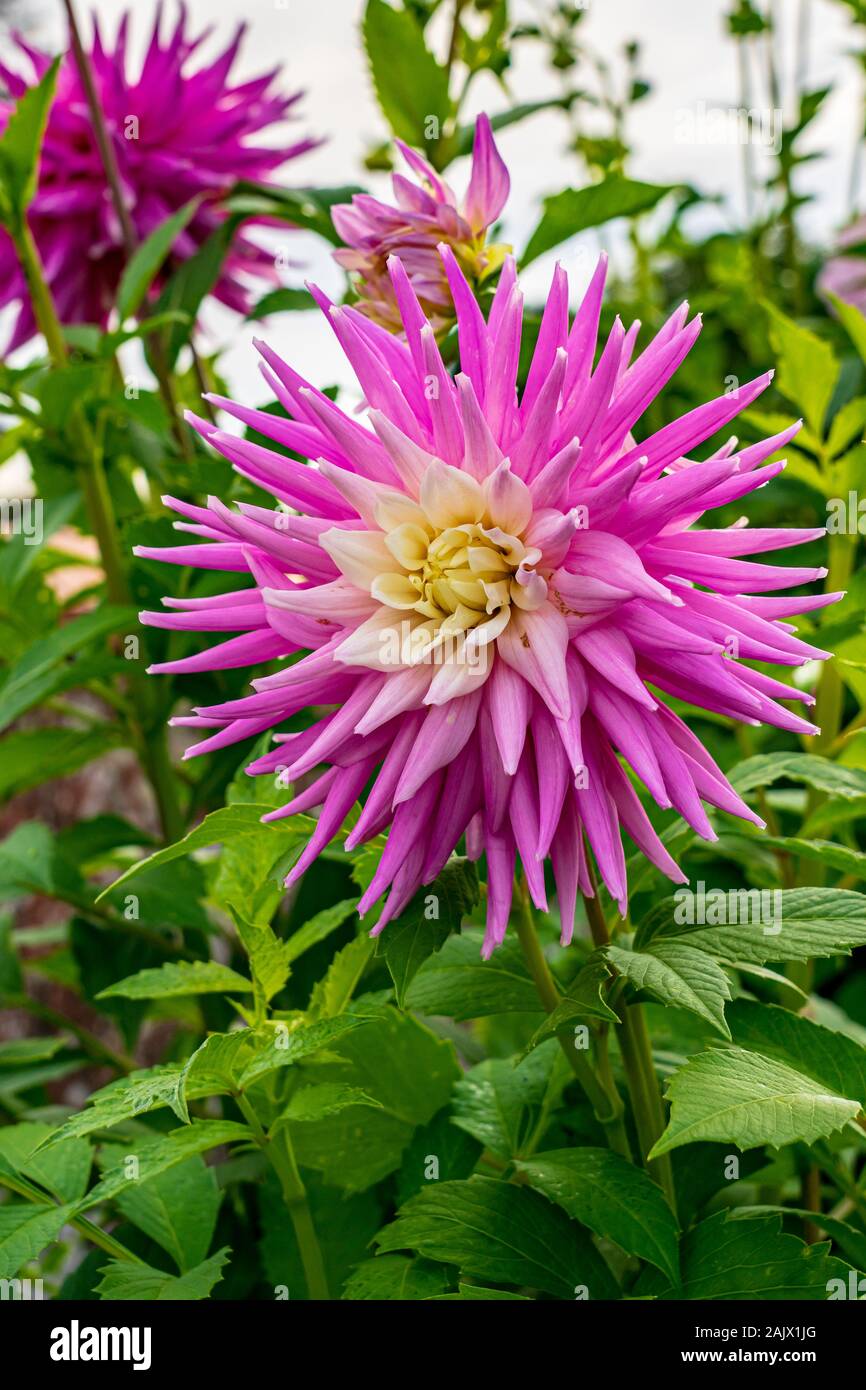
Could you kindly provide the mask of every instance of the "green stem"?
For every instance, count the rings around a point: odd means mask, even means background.
[[[298,1245],[307,1286],[308,1297],[312,1300],[329,1302],[330,1298],[323,1255],[310,1210],[307,1194],[299,1171],[287,1124],[280,1125],[276,1133],[267,1134],[252,1105],[243,1093],[238,1093],[235,1098],[258,1143],[279,1178],[284,1202],[288,1211]]]
[[[588,1059],[580,1049],[573,1046],[563,1037],[559,1037],[560,1045],[567,1060],[592,1105],[596,1118],[604,1129],[611,1148],[627,1158],[631,1158],[630,1147],[624,1124],[622,1100],[613,1085],[606,1086],[596,1073]],[[532,976],[540,1002],[546,1013],[552,1014],[558,1006],[561,997],[541,947],[526,886],[522,878],[516,881],[516,929],[526,962]]]
[[[80,1216],[70,1218],[68,1224],[78,1231],[83,1237],[115,1258],[140,1264],[145,1262],[87,1218]],[[53,1199],[25,1179],[17,1178],[3,1171],[0,1175],[0,1184],[9,1190],[39,1205],[47,1206],[58,1205]]]
[[[633,1111],[641,1155],[646,1169],[663,1189],[674,1212],[676,1205],[672,1166],[669,1153],[649,1161],[647,1156],[665,1129],[665,1114],[652,1054],[651,1044],[642,1007],[638,1004],[626,1005],[623,999],[618,1004],[623,1021],[615,1028]],[[583,896],[591,932],[595,945],[601,948],[609,943],[610,936],[596,888],[594,897]],[[593,879],[591,865],[588,872]]]

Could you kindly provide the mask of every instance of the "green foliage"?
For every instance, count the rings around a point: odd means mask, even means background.
[[[673,146],[658,182],[644,182],[633,148],[635,108],[651,90],[640,44],[596,54],[578,4],[519,7],[504,0],[367,0],[351,40],[382,115],[378,144],[332,188],[240,181],[222,192],[220,224],[190,260],[175,254],[199,200],[166,217],[123,266],[109,325],[51,323],[28,222],[57,65],[13,108],[0,139],[0,218],[27,273],[49,350],[0,364],[0,464],[26,463],[42,510],[39,534],[0,536],[0,906],[0,1004],[8,1013],[0,1043],[0,1279],[40,1273],[50,1297],[131,1300],[565,1301],[826,1299],[832,1281],[866,1269],[863,1126],[866,1113],[866,732],[862,481],[866,456],[866,319],[857,307],[814,290],[829,249],[808,245],[801,222],[814,126],[830,94],[793,78],[776,149],[742,162],[748,220],[709,215],[713,178],[687,186]],[[166,592],[205,603],[248,582],[234,573],[164,568],[132,552],[174,540],[161,493],[200,508],[210,495],[258,508],[271,500],[184,425],[182,411],[208,412],[200,397],[238,394],[197,327],[245,222],[259,218],[290,255],[298,228],[328,256],[341,244],[331,213],[398,161],[393,137],[410,143],[463,194],[479,106],[486,104],[506,160],[518,125],[556,142],[570,165],[566,187],[530,187],[531,205],[514,203],[526,172],[516,168],[496,247],[520,228],[524,267],[564,246],[588,266],[600,243],[613,251],[602,323],[641,321],[633,362],[686,295],[706,319],[691,354],[633,427],[636,442],[776,363],[772,386],[736,424],[742,448],[804,416],[780,479],[693,525],[821,528],[831,533],[798,548],[794,564],[826,566],[825,589],[846,599],[793,620],[802,639],[832,657],[795,672],[822,732],[813,739],[692,709],[666,695],[767,829],[707,807],[712,837],[700,837],[632,780],[646,813],[689,885],[675,890],[640,850],[629,853],[627,918],[603,890],[578,908],[572,945],[558,945],[564,911],[545,866],[550,912],[534,914],[540,957],[521,917],[489,960],[481,958],[489,869],[465,841],[374,941],[380,903],[359,921],[358,900],[374,878],[386,837],[346,850],[359,805],[296,885],[284,883],[317,825],[316,811],[262,821],[308,785],[244,772],[282,734],[305,730],[311,710],[201,759],[180,758],[191,732],[168,719],[236,699],[289,662],[147,678],[146,670],[200,650],[199,636],[139,624]],[[726,21],[754,82],[773,75],[781,44],[766,6],[738,0]],[[250,319],[314,310],[300,271],[258,298]],[[522,390],[542,318],[530,287],[517,378]],[[444,330],[439,341],[448,372],[464,371],[468,344]],[[497,284],[498,260],[475,288],[485,316]],[[694,451],[695,466],[723,445],[727,430]],[[779,678],[777,664],[749,659],[758,680]],[[144,355],[157,382],[127,369]],[[288,317],[286,333],[306,333],[309,321]]]

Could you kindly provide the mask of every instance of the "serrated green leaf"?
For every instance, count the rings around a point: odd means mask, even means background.
[[[606,955],[611,964],[638,989],[646,991],[662,1003],[686,1009],[707,1020],[726,1038],[730,1036],[725,1019],[724,1005],[731,997],[728,979],[721,967],[707,953],[679,940],[656,939],[645,951],[632,951],[613,945],[606,948]]]
[[[201,1156],[197,1155],[157,1175],[145,1183],[132,1184],[119,1194],[116,1201],[121,1214],[162,1247],[172,1257],[181,1273],[191,1270],[206,1258],[214,1232],[221,1198],[214,1168],[207,1166]],[[103,1165],[123,1158],[127,1149],[111,1145],[102,1150],[101,1161]]]
[[[650,1158],[699,1139],[731,1142],[743,1151],[766,1144],[777,1148],[795,1141],[810,1143],[840,1129],[860,1112],[860,1102],[838,1095],[818,1081],[774,1059],[737,1047],[713,1049],[692,1057],[670,1077],[665,1091],[671,1105],[671,1121],[651,1152]]]
[[[415,1259],[399,1254],[389,1254],[366,1260],[360,1264],[345,1283],[342,1297],[346,1300],[359,1300],[416,1301],[431,1298],[443,1292],[448,1286],[447,1274],[440,1265],[421,1259]]]
[[[312,1019],[329,1019],[340,1015],[347,1006],[374,952],[375,944],[367,935],[357,937],[338,952],[331,961],[323,978],[317,981],[310,998],[309,1013]]]
[[[345,1035],[365,1027],[368,1021],[361,1017],[345,1014],[335,1018],[325,1018],[310,1024],[299,1024],[293,1027],[279,1024],[269,1027],[266,1032],[257,1034],[251,1040],[256,1052],[242,1069],[238,1079],[240,1089],[245,1090],[257,1080],[273,1071],[296,1063],[343,1039]]]
[[[730,1007],[729,1021],[734,1042],[741,1047],[775,1058],[806,1074],[835,1093],[866,1105],[866,1049],[852,1038],[778,1006],[740,999]]]
[[[103,1202],[113,1200],[132,1183],[144,1183],[195,1155],[228,1143],[252,1140],[252,1134],[246,1125],[227,1120],[195,1120],[191,1124],[156,1139],[142,1141],[135,1152],[123,1158],[106,1172],[105,1176],[95,1185],[76,1209],[82,1213]],[[133,1165],[127,1160],[132,1156],[138,1161]]]
[[[102,637],[112,633],[135,630],[138,618],[134,609],[102,604],[99,608],[71,620],[35,642],[9,669],[0,687],[0,729],[4,729],[26,711],[50,696],[81,683],[93,673],[93,649]],[[79,668],[82,677],[75,679]]]
[[[866,944],[866,896],[852,891],[828,888],[770,889],[763,900],[759,889],[739,889],[721,893],[717,901],[720,920],[716,925],[695,925],[688,921],[695,900],[682,895],[667,899],[647,914],[634,941],[639,949],[676,939],[731,965],[739,961],[760,965],[768,961],[807,960],[849,954],[855,946]],[[710,895],[705,900],[706,916],[710,916]],[[722,920],[729,915],[737,919],[730,926]]]
[[[23,1122],[0,1128],[0,1158],[11,1170],[40,1185],[58,1201],[65,1203],[78,1201],[86,1190],[92,1162],[91,1145],[84,1139],[70,1139],[56,1144],[50,1149],[41,1147],[53,1133],[51,1125],[39,1122]]]
[[[395,1220],[375,1240],[382,1253],[411,1249],[426,1257],[458,1266],[465,1277],[539,1289],[563,1299],[574,1299],[577,1288],[586,1287],[590,1299],[616,1298],[620,1294],[616,1282],[587,1235],[558,1208],[528,1188],[477,1176],[465,1181],[431,1184],[402,1207]]]
[[[756,755],[738,764],[729,775],[731,783],[741,796],[758,787],[766,787],[783,777],[846,799],[866,795],[866,771],[859,768],[841,765],[819,755],[791,752]]]
[[[646,1172],[610,1150],[590,1147],[547,1151],[530,1159],[517,1161],[516,1166],[533,1187],[598,1236],[611,1240],[628,1253],[655,1265],[675,1283],[678,1279],[678,1230],[676,1220],[661,1190]]]
[[[0,1208],[0,1278],[14,1278],[23,1265],[36,1258],[44,1248],[57,1239],[63,1227],[72,1217],[75,1211],[73,1203],[60,1206],[39,1206],[28,1203],[24,1204],[5,1203]]]
[[[701,1222],[683,1237],[681,1248],[681,1285],[666,1287],[663,1278],[652,1271],[637,1284],[636,1293],[670,1300],[709,1301],[746,1300],[753,1302],[781,1300],[827,1300],[829,1280],[835,1278],[847,1279],[848,1265],[826,1254],[826,1246],[809,1246],[794,1236],[782,1233],[780,1217],[739,1219],[734,1215],[722,1211]]]
[[[96,1290],[103,1300],[132,1301],[194,1301],[207,1298],[216,1284],[222,1279],[222,1270],[228,1262],[230,1251],[224,1248],[209,1259],[180,1275],[174,1276],[147,1265],[115,1260],[102,1269],[103,1278]]]
[[[283,1123],[308,1122],[320,1120],[337,1113],[351,1106],[368,1106],[381,1109],[381,1103],[358,1087],[338,1082],[305,1085],[295,1092],[271,1129]]]
[[[458,1021],[506,1012],[538,1013],[540,1009],[537,993],[526,966],[518,943],[507,939],[487,962],[479,957],[482,933],[472,930],[449,938],[439,952],[425,961],[412,980],[406,993],[405,1002],[408,1008],[429,1015],[445,1014]]]
[[[212,993],[252,993],[253,983],[227,966],[214,961],[168,962],[157,968],[143,970],[100,991],[96,998],[124,997],[134,999],[160,999]]]
[[[469,1070],[455,1085],[453,1096],[453,1123],[471,1135],[485,1148],[498,1157],[511,1162],[534,1133],[551,1085],[552,1071],[561,1051],[552,1040],[547,1047],[534,1051],[516,1066],[510,1059],[488,1058]],[[565,1080],[563,1076],[559,1088],[560,1092]]]

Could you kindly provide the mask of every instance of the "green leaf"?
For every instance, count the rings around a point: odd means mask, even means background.
[[[479,887],[475,864],[465,858],[453,858],[445,867],[433,883],[420,889],[403,913],[388,925],[379,940],[379,952],[385,959],[394,984],[398,1005],[404,1008],[408,986],[425,960],[440,949],[451,933],[459,930],[463,919],[479,901]]]
[[[36,1258],[45,1247],[57,1240],[63,1227],[73,1216],[75,1209],[71,1203],[61,1206],[42,1206],[30,1204],[5,1203],[0,1208],[0,1278],[14,1278],[23,1265]]]
[[[13,899],[27,893],[40,893],[72,902],[86,891],[83,882],[75,869],[62,854],[53,833],[43,823],[34,821],[20,823],[0,846],[0,900]]]
[[[597,184],[580,189],[568,189],[544,199],[543,213],[520,260],[523,267],[553,247],[582,231],[620,217],[632,217],[655,206],[664,195],[672,191],[672,186],[643,183],[614,175]]]
[[[261,298],[247,316],[248,319],[256,320],[272,314],[284,312],[316,310],[317,305],[307,289],[284,287],[269,292]]]
[[[316,1121],[340,1112],[350,1106],[368,1106],[381,1109],[381,1103],[358,1087],[338,1082],[305,1085],[295,1092],[274,1124]]]
[[[117,309],[121,323],[137,313],[177,238],[191,220],[198,208],[201,199],[195,197],[163,221],[137,248],[123,271],[117,297]]]
[[[5,736],[2,745],[2,761],[0,765],[0,796],[10,797],[49,781],[70,775],[83,766],[123,743],[124,732],[116,726],[107,723],[91,729],[54,727],[16,731]]]
[[[524,1295],[503,1290],[468,1284],[461,1281],[458,1293],[431,1296],[431,1301],[496,1301],[503,1300],[532,1301]]]
[[[36,191],[40,151],[50,109],[54,96],[57,74],[60,62],[59,56],[49,66],[38,83],[30,87],[15,105],[6,123],[0,142],[0,220],[10,229],[20,225]]]
[[[440,1265],[421,1259],[415,1259],[399,1254],[388,1254],[364,1261],[356,1268],[345,1284],[342,1297],[347,1300],[400,1301],[417,1301],[435,1297],[448,1287],[447,1275]]]
[[[103,604],[96,609],[72,620],[35,642],[9,670],[0,688],[0,729],[4,728],[33,706],[61,690],[83,682],[92,671],[92,660],[78,655],[83,652],[90,654],[94,644],[107,634],[135,629],[138,619],[134,609]]]
[[[756,1218],[768,1215],[799,1218],[804,1221],[814,1222],[820,1231],[833,1239],[839,1246],[846,1258],[860,1271],[866,1272],[866,1235],[844,1221],[822,1212],[819,1217],[813,1210],[787,1206],[762,1205],[735,1208],[736,1219]]]
[[[346,899],[323,909],[292,933],[285,943],[288,962],[291,963],[307,950],[324,940],[347,920],[357,908],[357,899]]]
[[[0,1068],[20,1066],[49,1059],[66,1046],[64,1036],[28,1037],[0,1042]]]
[[[169,1103],[176,1114],[185,1122],[189,1122],[188,1101],[197,1095],[220,1095],[240,1090],[240,1074],[250,1057],[255,1046],[262,1044],[262,1037],[255,1029],[241,1028],[224,1034],[210,1034],[177,1072]]]
[[[227,1120],[195,1120],[189,1125],[158,1138],[141,1142],[133,1154],[122,1157],[91,1190],[79,1205],[78,1211],[86,1211],[102,1202],[115,1199],[132,1184],[144,1183],[188,1159],[209,1149],[233,1142],[252,1140],[252,1134],[246,1125]],[[129,1156],[136,1157],[136,1165],[128,1163]]]
[[[734,1042],[741,1047],[775,1058],[805,1074],[837,1094],[859,1102],[866,1108],[866,1049],[852,1038],[778,1006],[740,999],[730,1007],[729,1022]]]
[[[198,1154],[144,1183],[131,1184],[115,1199],[122,1215],[168,1252],[181,1272],[189,1271],[206,1258],[214,1232],[221,1198],[214,1168],[207,1166]],[[102,1157],[122,1158],[127,1150],[112,1146],[103,1150]]]
[[[154,309],[155,314],[172,314],[176,316],[163,340],[167,367],[173,369],[181,349],[190,338],[201,303],[214,287],[220,276],[240,219],[232,215],[220,223],[194,255],[184,260],[174,271],[160,294]]]
[[[544,1152],[528,1160],[518,1160],[516,1166],[533,1187],[598,1236],[613,1241],[625,1251],[656,1266],[675,1284],[678,1280],[678,1235],[677,1222],[660,1189],[644,1171],[611,1150],[589,1147]]]
[[[330,210],[336,204],[349,202],[357,194],[365,192],[360,186],[352,185],[330,188],[288,188],[242,180],[237,183],[223,205],[229,213],[247,217],[271,217],[315,233],[334,246],[341,246],[342,242],[333,225]]]
[[[552,1040],[546,1048],[534,1051],[516,1067],[510,1059],[488,1058],[469,1070],[454,1086],[453,1123],[468,1133],[493,1154],[508,1161],[514,1158],[533,1134],[548,1093],[553,1065],[560,1055],[558,1046]]]
[[[604,999],[602,992],[612,975],[611,967],[600,953],[593,953],[571,982],[560,1003],[535,1032],[525,1050],[530,1051],[550,1037],[574,1031],[576,1021],[596,1019],[616,1023],[620,1021]]]
[[[199,849],[235,841],[248,841],[250,837],[272,837],[280,855],[299,843],[299,821],[303,823],[304,839],[315,829],[315,822],[309,817],[291,817],[288,822],[262,825],[261,818],[268,810],[277,808],[257,803],[238,803],[223,807],[211,813],[181,840],[132,865],[101,894],[97,902],[108,893],[116,890],[144,872],[163,865]]]
[[[559,1209],[528,1188],[476,1176],[465,1181],[430,1184],[401,1208],[396,1219],[378,1235],[376,1242],[382,1253],[411,1249],[426,1257],[458,1266],[463,1277],[538,1289],[563,1299],[573,1299],[577,1290],[586,1287],[590,1299],[616,1298],[620,1294],[614,1278],[586,1234]]]
[[[52,1126],[41,1122],[23,1122],[0,1128],[0,1160],[14,1172],[41,1186],[59,1202],[75,1202],[83,1196],[89,1179],[92,1157],[90,1144],[82,1139],[70,1139],[46,1149],[41,1147],[52,1133]]]
[[[173,1104],[178,1078],[184,1067],[179,1063],[169,1063],[131,1073],[112,1082],[92,1094],[88,1099],[87,1108],[68,1117],[60,1127],[42,1141],[42,1147],[57,1144],[67,1139],[82,1137],[99,1130],[108,1129],[124,1121]]]
[[[383,0],[367,0],[363,23],[363,39],[377,100],[393,133],[413,146],[424,148],[427,134],[426,123],[431,116],[438,119],[437,131],[445,121],[450,111],[447,70],[440,66],[425,44],[423,32],[414,16],[406,10],[395,10]]]
[[[606,947],[607,959],[635,988],[646,991],[663,1004],[684,1008],[705,1019],[726,1038],[730,1036],[725,1019],[724,1005],[731,997],[728,979],[721,967],[705,952],[677,939],[667,940],[662,938],[655,941],[644,951],[632,951],[613,945]]]
[[[417,1126],[427,1124],[447,1103],[460,1073],[452,1044],[439,1039],[418,1020],[391,1007],[379,1007],[358,1002],[352,1006],[367,1025],[338,1038],[328,1050],[334,1056],[316,1060],[316,1080],[354,1085],[379,1102],[381,1109],[350,1106],[331,1116],[297,1127],[293,1138],[299,1163],[322,1172],[324,1182],[351,1192],[367,1188],[400,1166],[401,1160]]]
[[[861,359],[866,363],[866,318],[856,306],[847,302],[832,294],[827,294],[838,317]]]
[[[239,936],[249,958],[250,968],[256,988],[265,1002],[269,1002],[285,985],[290,973],[288,943],[279,939],[268,924],[252,925],[235,913],[235,921]]]
[[[792,752],[781,752],[754,756],[738,764],[729,775],[731,783],[741,796],[758,787],[765,788],[784,776],[830,794],[848,799],[866,795],[866,771],[859,768],[844,766],[817,755]]]
[[[714,1049],[691,1057],[667,1082],[667,1096],[671,1104],[671,1121],[649,1156],[655,1156],[696,1140],[731,1142],[743,1151],[766,1144],[777,1148],[797,1140],[808,1143],[837,1131],[860,1112],[860,1102],[842,1096],[807,1075],[769,1057],[737,1047]]]
[[[848,1266],[827,1254],[825,1245],[809,1246],[796,1237],[782,1232],[781,1217],[741,1218],[723,1211],[700,1223],[683,1237],[680,1253],[681,1285],[664,1287],[664,1281],[653,1271],[635,1287],[638,1294],[650,1294],[667,1300],[710,1301],[745,1300],[752,1302],[781,1300],[827,1300],[829,1281],[834,1278],[847,1280]]]
[[[194,1301],[207,1298],[216,1284],[221,1281],[223,1268],[227,1264],[230,1253],[229,1248],[224,1248],[209,1259],[177,1277],[147,1265],[114,1260],[102,1269],[103,1278],[95,1291],[105,1300],[176,1301]]]
[[[267,1034],[259,1044],[259,1034],[254,1041],[258,1044],[256,1054],[244,1067],[239,1076],[240,1089],[245,1090],[255,1081],[275,1070],[291,1065],[333,1044],[348,1034],[365,1027],[368,1019],[346,1014],[336,1018],[326,1018],[308,1025],[302,1024],[293,1028],[278,1024],[269,1028]]]
[[[317,981],[310,999],[309,1014],[313,1019],[334,1018],[344,1012],[374,952],[374,942],[366,935],[361,935],[352,940],[333,957],[323,978]]]
[[[96,998],[122,997],[134,999],[160,999],[212,993],[250,993],[253,989],[252,982],[228,967],[215,961],[169,962],[157,968],[143,970],[100,991]]]
[[[721,912],[736,917],[734,924],[692,925],[687,918],[693,915],[694,897],[676,895],[657,905],[644,920],[635,940],[640,949],[677,939],[731,965],[741,961],[761,965],[768,961],[807,960],[849,953],[853,947],[866,944],[866,896],[852,891],[827,888],[768,890],[769,903],[765,906],[758,889],[721,891],[718,900],[708,894],[705,900],[706,916],[712,903],[718,903]]]
[[[866,853],[835,842],[818,839],[805,839],[796,837],[774,836],[765,833],[751,834],[726,831],[724,837],[725,846],[731,848],[735,855],[738,850],[748,851],[762,848],[777,849],[800,858],[819,863],[861,879],[866,879]]]
[[[823,437],[824,422],[839,370],[839,364],[829,344],[785,315],[774,305],[766,303],[765,307],[769,317],[769,336],[779,364],[776,385],[781,394],[802,409],[806,422],[818,437]]]
[[[407,1008],[429,1015],[446,1014],[456,1021],[508,1012],[539,1013],[538,997],[518,944],[508,938],[487,962],[480,958],[482,933],[471,930],[449,938],[439,952],[424,962],[410,983],[405,998]]]

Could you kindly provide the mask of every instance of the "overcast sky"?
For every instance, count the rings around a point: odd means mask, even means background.
[[[740,99],[735,44],[724,36],[723,13],[730,5],[717,0],[590,0],[582,30],[587,41],[614,63],[624,41],[637,37],[643,44],[642,70],[653,83],[652,95],[637,107],[632,133],[635,152],[631,175],[654,181],[689,181],[725,199],[725,211],[705,209],[696,216],[712,221],[737,219],[742,214],[742,149],[736,144],[684,143],[688,116],[737,106]],[[216,36],[227,38],[238,20],[249,26],[238,69],[245,77],[282,62],[289,88],[304,87],[303,126],[328,142],[289,168],[288,181],[323,185],[361,182],[381,190],[388,180],[363,172],[363,152],[386,134],[371,91],[358,33],[363,0],[188,0],[194,21],[215,26]],[[826,239],[849,215],[850,169],[856,128],[862,121],[862,87],[854,60],[843,56],[853,45],[854,32],[839,0],[776,0],[783,22],[783,66],[792,71],[801,12],[809,13],[806,81],[812,86],[833,85],[834,90],[813,130],[810,147],[827,152],[802,172],[802,187],[817,194],[802,223],[809,235]],[[521,247],[536,220],[542,195],[579,180],[579,168],[564,150],[566,131],[561,116],[543,114],[501,134],[501,148],[512,173],[512,192],[505,224],[506,239]],[[320,382],[348,381],[343,361],[323,320],[316,313],[284,314],[270,322],[264,335],[307,374]],[[533,45],[508,75],[510,97],[485,75],[473,90],[471,114],[550,95],[552,80]],[[214,343],[230,341],[222,365],[236,393],[263,398],[250,341],[254,331],[221,314],[210,320]],[[16,6],[16,19],[31,37],[52,49],[63,41],[60,0],[33,0]],[[288,284],[309,277],[335,292],[342,283],[325,247],[307,234],[296,236],[296,256],[303,268],[284,272]],[[585,239],[564,254],[579,288],[589,268]],[[547,283],[555,254],[539,260],[527,276],[527,290],[539,296]],[[110,32],[123,8],[118,0],[90,0]],[[133,8],[134,33],[142,41],[151,8],[140,1]],[[461,192],[468,174],[466,161],[453,167],[448,176]],[[528,17],[536,7],[531,0],[517,0],[516,13]],[[758,84],[758,103],[768,104]],[[588,233],[593,253],[598,242]]]

